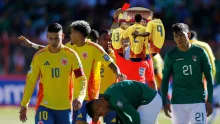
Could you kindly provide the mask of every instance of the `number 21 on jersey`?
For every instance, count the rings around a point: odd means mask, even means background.
[[[181,68],[183,69],[183,74],[186,75],[192,75],[192,66],[190,65],[185,65]]]

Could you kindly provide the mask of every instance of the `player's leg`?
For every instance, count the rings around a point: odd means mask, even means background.
[[[171,112],[172,110],[171,115],[172,119],[171,117],[172,124],[189,124],[189,119],[188,112],[186,106],[187,108],[187,104],[171,104]]]
[[[55,124],[72,124],[72,114],[71,109],[67,109],[69,110],[55,110]]]
[[[193,104],[190,104],[189,110],[191,110],[189,114],[190,120],[190,124],[206,124],[206,108],[205,103],[197,103]]]
[[[73,114],[73,123],[71,124],[90,124],[92,122],[92,118],[87,114],[86,107],[87,101],[83,101],[83,105],[82,106],[78,111],[74,111]]]
[[[104,118],[104,123],[109,124],[116,124],[116,112],[114,111],[112,111],[108,113]]]
[[[162,107],[162,100],[159,94],[157,93],[155,97],[149,104],[140,106],[137,110],[140,116],[141,124],[154,124],[156,123],[157,117]]]
[[[37,112],[36,110],[35,120],[35,124],[54,124],[54,115],[53,110],[50,109],[43,106],[39,106]]]

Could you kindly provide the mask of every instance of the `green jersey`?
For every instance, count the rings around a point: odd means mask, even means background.
[[[109,103],[112,110],[116,111],[117,115],[118,114],[125,124],[140,124],[140,119],[138,111],[137,113],[137,108],[142,105],[148,104],[149,103],[153,100],[156,95],[157,92],[154,90],[150,88],[145,84],[139,82],[127,80],[120,82],[114,84],[107,89],[104,94],[104,97],[108,102]]]
[[[220,60],[215,60],[216,70],[216,85],[219,85],[220,83]]]
[[[166,95],[167,97],[168,85],[170,76],[172,75],[173,79],[173,88],[172,95],[171,104],[181,104],[200,103],[205,102],[205,92],[202,75],[203,72],[205,76],[207,81],[208,97],[208,102],[212,103],[213,87],[213,82],[211,65],[207,54],[202,48],[198,47],[199,46],[192,45],[186,52],[179,50],[177,47],[166,54],[165,59],[163,72],[162,87],[161,91],[162,93],[163,105],[167,104]]]

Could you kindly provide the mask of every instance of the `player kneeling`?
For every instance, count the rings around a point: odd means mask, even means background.
[[[112,111],[116,111],[116,113],[120,116],[123,121],[124,124],[155,124],[157,117],[157,116],[160,111],[162,107],[162,100],[158,93],[154,90],[150,88],[146,85],[142,83],[134,81],[128,80],[124,80],[126,81],[119,82],[115,84],[114,84],[107,89],[102,97],[96,100],[93,100],[87,103],[86,109],[90,117],[92,117],[94,121],[98,121],[99,117],[107,115],[108,112]]]

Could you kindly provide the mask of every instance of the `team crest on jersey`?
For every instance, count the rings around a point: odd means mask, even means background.
[[[82,56],[84,59],[88,58],[88,53],[87,52],[84,52],[83,51]]]
[[[61,59],[61,64],[63,65],[67,65],[68,64],[68,60],[66,58],[62,58],[64,59]]]
[[[197,60],[197,56],[192,56],[193,61],[196,61]]]
[[[139,75],[142,76],[143,76],[145,72],[145,68],[141,67],[139,69]]]
[[[117,101],[117,105],[119,108],[123,108],[123,103],[121,101]]]
[[[44,122],[42,121],[38,121],[38,124],[44,124]]]

